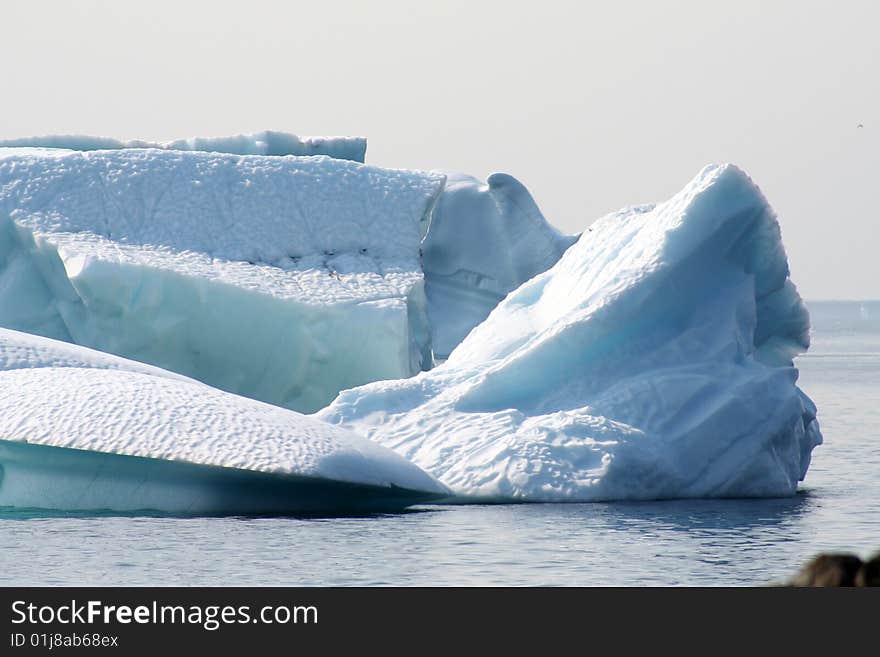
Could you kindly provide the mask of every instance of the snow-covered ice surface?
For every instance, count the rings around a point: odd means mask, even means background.
[[[510,292],[529,279],[553,266],[577,238],[562,235],[546,221],[527,189],[512,176],[500,173],[492,174],[485,183],[471,176],[450,172],[423,244],[423,263],[434,354],[444,360],[473,328],[486,319],[491,310]]]
[[[400,508],[444,494],[444,489],[426,474],[395,453],[350,432],[285,409],[226,393],[189,379],[153,367],[46,338],[0,329],[0,506],[65,509],[130,511],[147,509],[176,513],[300,513],[362,511]]]
[[[364,162],[367,143],[364,137],[300,137],[293,134],[275,131],[264,131],[258,133],[216,137],[198,137],[162,142],[139,140],[126,141],[105,137],[81,135],[48,135],[0,140],[0,147],[32,147],[66,149],[81,151],[139,148],[155,148],[168,150],[201,151],[228,153],[247,155],[271,155],[275,156],[292,155],[302,156],[323,155],[335,158]]]
[[[408,380],[375,383],[344,392],[317,417],[355,430],[409,458],[468,499],[519,500],[598,500],[791,495],[807,471],[812,447],[822,442],[813,405],[797,387],[792,357],[808,348],[809,318],[791,280],[776,218],[757,186],[736,166],[708,166],[675,197],[655,207],[631,207],[598,220],[552,268],[516,289],[455,349],[445,364]]]
[[[376,380],[408,377],[432,364],[419,248],[433,205],[444,184],[443,175],[386,169],[325,157],[270,157],[140,149],[80,152],[44,149],[0,149],[0,322],[2,326],[80,344],[172,370],[235,393],[306,412],[326,406],[340,390]]]

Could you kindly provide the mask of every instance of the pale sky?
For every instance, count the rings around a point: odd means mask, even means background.
[[[367,161],[382,166],[455,169],[482,176],[498,170],[513,174],[530,188],[548,220],[567,232],[579,232],[600,215],[625,205],[667,199],[709,162],[733,161],[751,174],[779,214],[794,279],[805,298],[880,298],[880,236],[877,191],[880,187],[880,4],[872,1],[787,2],[775,0],[614,2],[404,0],[280,2],[82,1],[3,0],[0,5],[2,79],[0,138],[73,132],[143,140],[209,136],[272,129],[307,135],[362,135],[368,137]]]

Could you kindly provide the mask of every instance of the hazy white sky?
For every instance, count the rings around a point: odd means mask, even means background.
[[[578,232],[600,215],[628,204],[666,199],[708,162],[733,161],[750,172],[778,212],[796,283],[807,298],[880,298],[880,211],[880,3],[873,1],[786,2],[773,0],[598,2],[436,0],[242,2],[2,0],[0,7],[2,79],[1,137],[56,133],[85,133],[127,138],[162,139],[274,129],[299,133],[367,135],[367,161],[385,166],[456,169],[483,176],[494,171],[510,172],[529,186],[548,219],[565,231]]]

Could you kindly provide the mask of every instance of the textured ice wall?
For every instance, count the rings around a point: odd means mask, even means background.
[[[226,393],[186,378],[106,354],[36,336],[0,329],[0,506],[27,506],[69,509],[159,510],[190,513],[339,511],[375,508],[396,508],[446,492],[434,480],[398,455],[354,434],[291,411]],[[237,500],[222,491],[228,485],[242,496]]]
[[[244,155],[268,155],[275,156],[292,155],[301,156],[324,155],[335,158],[364,162],[367,143],[364,137],[301,137],[288,133],[273,131],[264,131],[258,133],[216,137],[196,137],[163,142],[139,140],[124,141],[112,138],[81,135],[50,135],[0,140],[0,147],[32,147],[66,149],[81,151],[139,148],[153,148],[172,150],[220,152]]]
[[[419,252],[421,236],[444,180],[443,175],[383,169],[325,157],[283,158],[137,149],[83,152],[30,149],[0,149],[0,325],[84,345],[169,369],[233,392],[303,411],[313,411],[327,404],[340,390],[380,379],[407,377],[432,364]]]
[[[465,174],[448,173],[446,186],[438,201],[429,230],[423,242],[423,262],[434,355],[445,359],[473,328],[486,319],[490,311],[510,292],[529,279],[553,266],[577,238],[562,235],[546,221],[526,188],[512,176],[500,173],[492,174],[485,183]]]
[[[707,167],[675,197],[655,207],[630,208],[598,220],[553,268],[516,289],[453,352],[445,364],[408,380],[376,383],[344,392],[317,417],[352,429],[396,450],[469,499],[598,500],[722,496],[781,496],[793,494],[807,470],[812,448],[821,442],[814,406],[797,387],[792,357],[808,348],[809,317],[791,281],[777,221],[761,192],[740,169],[727,165]]]

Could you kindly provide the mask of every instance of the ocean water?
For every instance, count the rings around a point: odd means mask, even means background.
[[[0,511],[0,585],[758,585],[782,580],[818,551],[847,550],[867,556],[880,548],[880,302],[812,302],[813,344],[809,354],[798,359],[802,386],[817,404],[825,443],[813,451],[813,464],[797,496],[788,499],[674,501],[642,503],[467,506],[425,506],[403,514],[341,519],[84,517]]]

